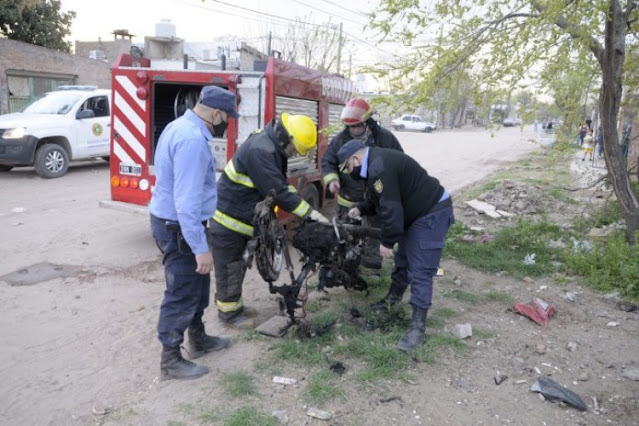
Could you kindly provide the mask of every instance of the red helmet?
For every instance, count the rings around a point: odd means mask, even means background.
[[[369,119],[374,112],[373,108],[362,98],[354,98],[349,100],[343,109],[341,115],[341,120],[346,126],[350,126],[362,123]]]

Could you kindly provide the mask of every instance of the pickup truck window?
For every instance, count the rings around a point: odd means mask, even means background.
[[[81,99],[81,95],[66,93],[58,93],[54,94],[50,94],[36,100],[24,107],[21,112],[27,113],[48,114],[58,114],[63,115],[69,112],[77,102]]]
[[[105,117],[109,116],[109,109],[107,100],[107,96],[98,96],[96,97],[88,98],[81,107],[79,111],[82,111],[88,109],[94,111],[95,117]]]

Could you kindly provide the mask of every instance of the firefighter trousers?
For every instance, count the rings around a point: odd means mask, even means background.
[[[455,221],[451,199],[446,199],[434,207],[433,211],[415,220],[404,233],[404,238],[399,244],[398,250],[395,256],[396,261],[406,262],[408,267],[408,279],[411,287],[410,302],[413,306],[425,309],[429,309],[432,303],[433,279],[437,272],[445,242],[445,238],[449,228]]]
[[[244,252],[249,239],[245,236],[233,231],[212,220],[210,228],[212,252],[214,260],[215,269],[216,291],[215,299],[219,318],[226,321],[242,313],[243,308],[242,295],[242,285],[246,270],[246,266],[243,257]]]
[[[193,254],[182,254],[178,249],[177,233],[166,231],[166,221],[151,215],[151,227],[152,235],[159,249],[162,253],[166,284],[157,327],[159,341],[165,346],[173,348],[180,346],[184,339],[184,333],[187,328],[196,328],[202,325],[202,318],[204,311],[209,304],[210,282],[210,274],[196,274],[197,263]]]

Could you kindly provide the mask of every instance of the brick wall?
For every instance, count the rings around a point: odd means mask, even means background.
[[[9,112],[9,97],[7,75],[36,76],[54,77],[61,76],[73,76],[77,85],[95,85],[101,88],[111,88],[110,68],[107,63],[97,61],[17,41],[0,38],[0,87],[0,115]]]

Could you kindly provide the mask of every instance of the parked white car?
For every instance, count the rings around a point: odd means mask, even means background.
[[[421,116],[415,115],[402,115],[401,117],[396,119],[392,120],[391,124],[394,129],[399,131],[408,130],[420,131],[429,133],[436,129],[436,124],[422,120]]]
[[[67,171],[71,160],[101,157],[108,160],[110,151],[111,91],[106,89],[98,89],[93,86],[63,86],[59,90],[50,92],[24,107],[21,112],[0,115],[0,172],[5,172],[20,166],[33,166],[39,175],[46,178],[56,178],[64,175]]]

